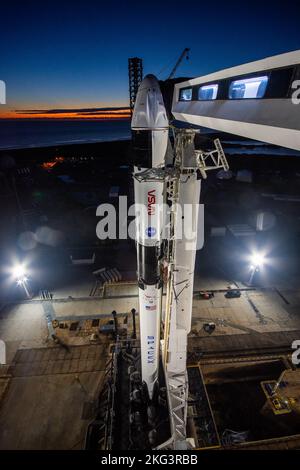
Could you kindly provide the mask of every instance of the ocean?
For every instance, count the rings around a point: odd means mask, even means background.
[[[59,121],[48,121],[36,120],[32,121],[26,120],[0,120],[0,150],[40,147],[74,144],[99,142],[131,139],[130,124],[130,120],[98,121],[84,120],[76,121],[65,120]]]
[[[126,140],[131,139],[130,120],[115,120],[111,121],[81,120],[76,121],[64,120],[59,121],[33,120],[0,120],[0,150],[46,147],[59,145],[78,144]],[[250,140],[236,137],[236,139],[221,138],[225,153],[229,155],[257,155],[296,156],[300,156],[300,152]],[[202,128],[201,133],[208,134],[215,132],[209,129]]]

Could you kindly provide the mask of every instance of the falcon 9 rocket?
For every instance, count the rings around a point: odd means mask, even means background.
[[[151,169],[164,167],[168,144],[168,133],[169,125],[163,99],[157,79],[152,75],[147,75],[140,84],[137,95],[133,113],[131,126],[133,131],[133,140],[139,148],[136,153],[136,159],[134,169],[134,189],[136,209],[136,235],[139,301],[142,381],[147,385],[149,396],[151,399],[158,379],[160,331],[162,295],[162,281],[160,259],[162,251],[164,220],[164,180],[159,178],[151,177]],[[142,150],[138,142],[144,142]]]

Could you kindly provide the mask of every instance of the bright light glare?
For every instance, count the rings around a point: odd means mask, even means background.
[[[257,267],[262,267],[265,263],[265,259],[264,255],[258,253],[254,253],[251,257],[251,262],[252,266]]]
[[[25,270],[24,266],[20,265],[17,265],[13,268],[12,273],[13,277],[18,280],[25,278]]]

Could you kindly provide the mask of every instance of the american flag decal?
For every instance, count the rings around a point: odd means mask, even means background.
[[[146,310],[147,310],[151,311],[156,310],[156,305],[154,305],[150,306],[146,305]]]

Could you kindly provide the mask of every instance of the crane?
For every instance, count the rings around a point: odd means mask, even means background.
[[[187,59],[189,59],[189,55],[188,55],[190,51],[190,48],[185,48],[182,52],[178,59],[169,76],[168,75],[168,79],[169,79],[173,78],[175,74],[177,69],[181,63],[185,56],[186,56]]]

